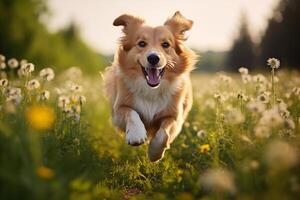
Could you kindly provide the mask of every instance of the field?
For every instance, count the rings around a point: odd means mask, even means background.
[[[204,199],[300,199],[300,164],[299,160],[300,140],[299,134],[300,126],[300,73],[282,70],[277,60],[269,60],[265,74],[252,74],[245,68],[240,68],[240,74],[193,74],[194,92],[194,105],[181,133],[160,162],[150,163],[147,158],[147,145],[132,147],[127,145],[123,134],[117,132],[111,124],[108,103],[102,94],[100,74],[92,77],[82,74],[79,68],[73,67],[62,73],[56,74],[49,68],[36,72],[33,64],[6,59],[2,56],[0,60],[1,67],[0,98],[0,199],[70,199],[74,200],[107,199],[176,199],[181,200]]]

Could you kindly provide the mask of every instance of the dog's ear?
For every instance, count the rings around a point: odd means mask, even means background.
[[[193,24],[193,21],[186,18],[178,11],[174,13],[174,15],[165,22],[164,25],[169,28],[169,29],[174,35],[177,40],[186,40],[185,36],[185,32],[191,29]]]
[[[129,30],[135,30],[136,28],[144,23],[144,20],[138,17],[127,14],[123,14],[114,20],[113,25],[116,26],[123,26],[123,31],[126,35],[127,34],[131,31]]]

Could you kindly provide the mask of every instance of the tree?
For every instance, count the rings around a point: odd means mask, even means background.
[[[235,39],[231,49],[229,52],[227,60],[227,69],[231,71],[236,71],[242,66],[244,66],[248,68],[252,68],[254,67],[255,59],[254,49],[254,45],[248,30],[248,26],[247,19],[245,15],[242,15],[240,28],[238,37]]]
[[[264,62],[267,58],[271,57],[275,57],[281,60],[284,65],[291,68],[296,68],[300,69],[299,51],[300,43],[300,0],[281,0],[278,5],[274,12],[272,17],[269,21],[267,28],[263,37],[261,41],[261,61]]]

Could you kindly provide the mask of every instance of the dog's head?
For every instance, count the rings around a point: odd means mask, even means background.
[[[122,37],[118,61],[121,68],[131,74],[132,78],[138,78],[143,76],[150,87],[155,88],[159,86],[161,81],[164,78],[169,79],[173,78],[171,74],[180,74],[190,69],[194,63],[195,55],[192,51],[188,50],[183,46],[182,42],[186,39],[184,33],[192,28],[193,22],[181,15],[181,13],[177,11],[174,15],[165,22],[163,26],[151,27],[145,24],[143,19],[131,15],[125,14],[118,17],[112,24],[116,26],[123,26],[124,37]]]

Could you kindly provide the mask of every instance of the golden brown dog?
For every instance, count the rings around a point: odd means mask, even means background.
[[[193,68],[196,61],[196,54],[182,45],[185,38],[184,33],[191,29],[193,22],[182,16],[180,12],[176,12],[173,16],[166,21],[163,26],[153,27],[146,25],[143,19],[131,15],[125,14],[118,17],[113,23],[114,26],[123,26],[124,36],[121,38],[120,45],[115,55],[114,62],[106,71],[104,75],[104,88],[111,104],[113,124],[126,134],[127,143],[134,146],[140,145],[149,140],[148,156],[151,161],[156,161],[162,158],[165,151],[180,132],[184,121],[192,105],[192,91],[190,77],[190,73]]]

